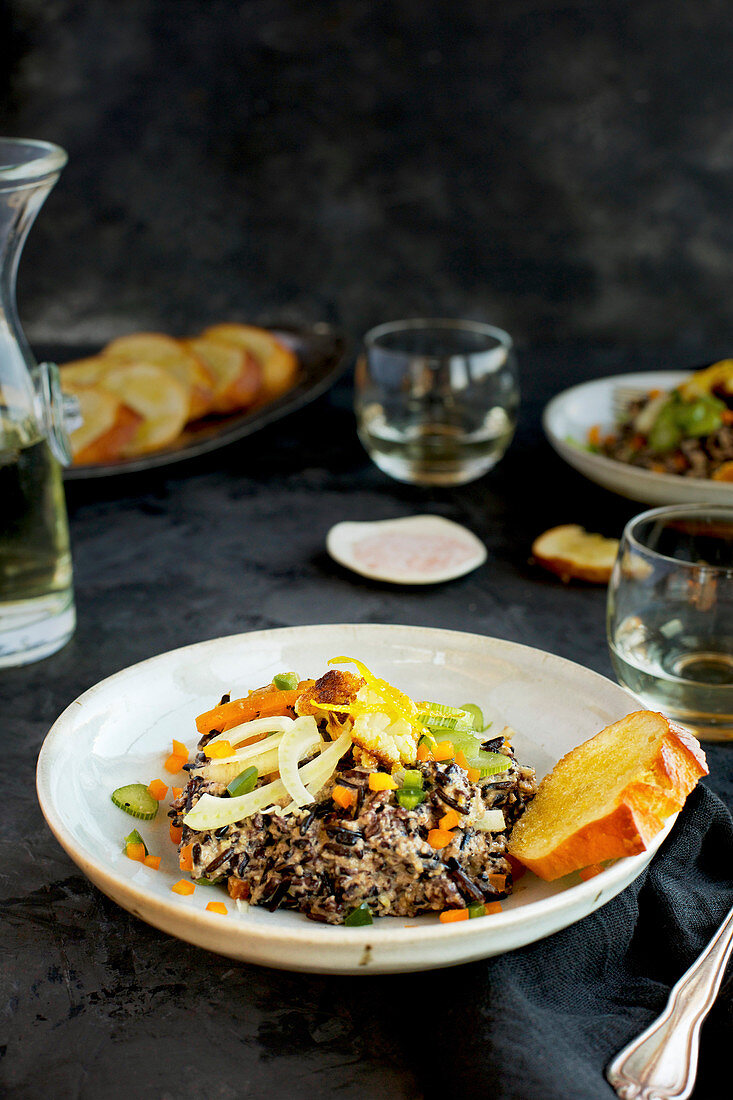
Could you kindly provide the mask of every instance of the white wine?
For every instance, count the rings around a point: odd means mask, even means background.
[[[34,660],[55,650],[72,634],[75,625],[73,602],[71,561],[68,529],[60,467],[51,454],[47,443],[33,426],[0,417],[0,666],[19,663],[18,654],[23,653],[23,660]]]
[[[733,723],[733,620],[724,621],[729,631],[710,632],[705,623],[696,621],[703,613],[684,606],[684,620],[667,609],[646,609],[642,620],[638,615],[628,617],[621,622],[610,642],[610,655],[619,681],[655,709],[659,709],[707,739],[729,739]]]
[[[516,421],[501,407],[493,407],[474,428],[465,427],[461,423],[431,422],[423,416],[390,418],[381,405],[375,403],[365,408],[359,424],[359,435],[366,450],[379,468],[398,480],[438,485],[458,485],[477,478],[493,467],[504,454],[512,438]],[[476,420],[475,413],[469,419]]]

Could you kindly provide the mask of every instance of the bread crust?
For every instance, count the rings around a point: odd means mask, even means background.
[[[588,534],[580,525],[568,524],[551,528],[538,537],[532,545],[532,555],[537,564],[558,576],[566,583],[575,579],[589,583],[606,584],[610,578],[618,545],[617,540],[603,539],[597,535]],[[606,549],[606,560],[598,561],[598,553],[601,548]]]
[[[657,712],[638,711],[607,727],[594,737],[564,756],[541,784],[537,796],[515,827],[508,844],[508,851],[542,879],[553,880],[592,864],[642,852],[663,828],[667,819],[682,808],[685,800],[700,778],[708,772],[703,750],[691,734]],[[558,803],[573,805],[580,796],[584,776],[575,773],[590,745],[601,738],[608,749],[608,798],[599,797],[598,815],[574,830],[558,828],[555,820]],[[629,771],[629,757],[636,762],[622,789],[616,790],[618,769]],[[656,743],[649,752],[651,726],[656,729]]]

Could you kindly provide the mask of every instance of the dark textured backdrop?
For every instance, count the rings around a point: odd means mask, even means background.
[[[729,299],[733,208],[733,22],[728,0],[569,0],[564,4],[543,0],[310,0],[0,0],[0,132],[54,139],[70,150],[69,165],[30,238],[21,272],[21,313],[30,338],[37,341],[94,342],[133,328],[163,328],[178,333],[227,316],[338,320],[356,335],[373,322],[413,312],[460,314],[495,319],[526,343],[582,339],[675,349],[694,362],[732,349],[733,315]]]

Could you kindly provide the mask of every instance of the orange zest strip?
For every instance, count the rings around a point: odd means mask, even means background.
[[[126,845],[125,852],[126,856],[131,860],[143,863],[145,859],[145,845],[141,843],[129,843]]]
[[[176,774],[182,770],[184,764],[188,762],[188,753],[184,756],[176,753],[171,753],[164,763],[165,769],[172,774]]]
[[[228,911],[226,905],[221,902],[209,902],[206,906],[206,910],[217,913],[223,915],[227,915]]]
[[[182,787],[175,787],[171,787],[172,799],[177,799],[181,796],[183,789]]]
[[[168,786],[158,779],[154,779],[148,786],[148,791],[155,800],[160,801],[165,798],[168,790]]]
[[[593,864],[584,868],[579,871],[579,876],[582,881],[587,881],[599,874],[604,870],[603,866],[599,864]]]
[[[469,913],[467,908],[462,909],[451,909],[441,912],[438,919],[443,923],[450,923],[467,920],[469,919]]]
[[[433,756],[435,761],[443,761],[455,758],[455,751],[453,743],[447,740],[437,744],[433,750]]]
[[[195,884],[187,880],[181,880],[171,887],[172,892],[179,894],[183,896],[188,896],[194,893],[195,888]]]
[[[369,788],[373,791],[389,791],[398,789],[398,785],[390,775],[382,772],[378,772],[369,774]]]
[[[178,845],[182,838],[182,826],[176,826],[171,823],[169,829],[170,834],[170,838],[173,844]]]
[[[179,856],[179,865],[181,870],[192,871],[193,867],[192,852],[193,844],[187,844],[181,848]]]
[[[146,866],[154,870],[158,870],[161,860],[161,856],[146,855],[143,861]]]
[[[223,758],[232,755],[233,749],[229,740],[223,740],[208,747],[206,751],[208,756],[212,759]]]
[[[419,745],[417,749],[416,758],[418,762],[424,762],[434,759],[431,752],[427,745]]]
[[[457,811],[450,809],[440,820],[439,825],[441,830],[451,830],[457,827],[461,821],[461,816]]]
[[[467,775],[470,782],[476,783],[479,781],[481,773],[479,769],[469,767],[467,770]]]
[[[441,849],[449,844],[453,837],[453,833],[447,830],[438,828],[429,831],[427,839],[428,843],[435,849]]]
[[[332,795],[333,801],[342,808],[347,809],[351,807],[356,797],[356,792],[348,788],[337,785],[333,787]]]
[[[498,902],[492,902],[486,903],[484,907],[486,915],[490,915],[500,913],[502,912],[502,907],[501,903],[497,901]]]
[[[506,875],[500,874],[489,874],[488,878],[490,884],[496,889],[500,891],[504,891],[506,887]]]
[[[311,680],[301,681],[296,689],[283,691],[269,690],[253,692],[248,697],[235,700],[220,705],[196,717],[196,726],[199,733],[204,734],[214,730],[224,732],[244,722],[260,717],[269,717],[279,715],[291,716],[293,707],[298,697],[315,683]]]

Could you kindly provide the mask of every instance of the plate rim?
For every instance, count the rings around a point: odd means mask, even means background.
[[[133,670],[167,660],[187,652],[248,639],[292,635],[327,629],[341,630],[361,628],[414,633],[415,639],[424,649],[428,635],[450,639],[470,639],[503,649],[541,654],[544,662],[580,669],[587,676],[613,686],[628,697],[630,704],[639,705],[634,696],[605,676],[570,659],[533,646],[490,636],[448,629],[386,623],[329,623],[274,628],[207,639],[160,653],[126,667],[97,682],[68,704],[52,725],[40,748],[36,770],[36,791],[43,817],[61,846],[91,882],[124,908],[130,906],[154,907],[156,918],[161,916],[190,932],[200,926],[221,930],[220,915],[197,909],[187,909],[177,901],[161,898],[111,870],[72,838],[53,802],[48,779],[54,755],[64,737],[69,736],[68,720],[85,699],[90,699]],[[633,882],[657,851],[673,827],[677,816],[673,816],[644,852],[616,860],[599,875],[585,882],[573,884],[556,894],[494,915],[484,931],[487,935],[531,922],[535,917],[552,916],[576,903],[591,903],[589,908],[562,927],[576,923],[595,909],[592,900],[600,885],[611,892],[608,900]],[[251,940],[272,946],[285,942],[310,947],[355,945],[375,930],[375,925],[352,929],[307,921],[302,928],[267,926],[242,920],[231,925],[231,944]],[[424,941],[456,940],[474,937],[478,930],[468,922],[439,923],[382,929],[378,932],[379,944],[394,948],[407,944],[416,937]],[[178,936],[159,924],[131,908],[133,913],[171,935]],[[525,945],[545,937],[546,933],[525,941]],[[633,874],[624,885],[619,886],[631,869]],[[124,896],[126,905],[116,900]]]
[[[558,407],[582,390],[608,383],[621,384],[637,382],[642,378],[664,378],[676,384],[690,377],[690,371],[669,370],[632,372],[592,379],[571,386],[552,397],[545,406],[542,413],[542,425],[545,436],[555,451],[575,469],[579,469],[578,465],[570,460],[569,455],[581,455],[583,463],[615,475],[624,475],[641,488],[651,478],[653,483],[678,488],[682,484],[698,484],[725,498],[730,495],[731,485],[724,482],[716,482],[709,478],[701,479],[690,479],[678,474],[648,470],[603,455],[582,450],[558,436],[550,426],[550,419]]]
[[[275,421],[296,411],[319,397],[333,385],[345,370],[351,347],[350,340],[343,330],[327,322],[298,325],[289,325],[283,322],[256,326],[276,335],[281,334],[293,337],[320,336],[332,338],[337,348],[332,366],[312,385],[295,386],[273,400],[240,414],[241,418],[231,426],[231,434],[224,438],[216,434],[192,444],[189,449],[154,451],[128,460],[123,463],[104,463],[66,466],[63,470],[64,481],[81,481],[128,474],[135,474],[193,459],[238,442]]]

